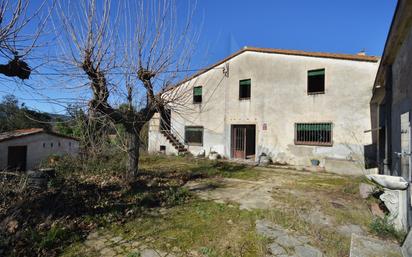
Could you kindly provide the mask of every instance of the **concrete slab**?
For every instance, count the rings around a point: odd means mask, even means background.
[[[402,257],[401,249],[398,245],[393,243],[372,238],[355,234],[352,234],[351,240],[350,257]]]

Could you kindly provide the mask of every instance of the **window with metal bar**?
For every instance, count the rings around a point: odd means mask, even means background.
[[[185,143],[191,145],[203,145],[203,127],[199,126],[186,126],[185,129]]]
[[[240,80],[239,83],[239,99],[242,100],[246,99],[250,99],[251,95],[251,79],[246,79],[244,80]]]
[[[202,86],[198,86],[193,88],[193,103],[201,103],[202,101]]]
[[[300,145],[311,145],[328,146],[332,146],[333,143],[332,138],[332,123],[295,123],[295,144]]]
[[[307,87],[308,94],[321,94],[325,93],[325,69],[319,69],[315,70],[312,70],[308,71],[308,80],[307,78],[308,84],[308,89]]]

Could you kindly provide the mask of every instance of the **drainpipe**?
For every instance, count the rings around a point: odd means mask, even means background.
[[[385,148],[386,146],[385,156],[384,163],[383,161],[384,167],[384,174],[391,175],[392,163],[392,65],[389,65],[386,70],[385,87],[385,124],[385,130],[386,136],[385,134],[386,141]]]

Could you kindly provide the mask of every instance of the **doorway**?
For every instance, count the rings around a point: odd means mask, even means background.
[[[256,139],[256,125],[232,125],[231,150],[232,158],[239,159],[255,159]]]
[[[9,146],[8,149],[8,169],[13,170],[21,171],[25,171],[26,170],[27,152],[27,146]]]

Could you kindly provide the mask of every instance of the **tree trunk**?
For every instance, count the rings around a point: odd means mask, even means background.
[[[126,129],[127,144],[128,162],[126,178],[126,180],[130,182],[134,181],[137,177],[138,173],[139,155],[139,148],[140,144],[139,135],[140,134],[138,130],[134,129]]]

